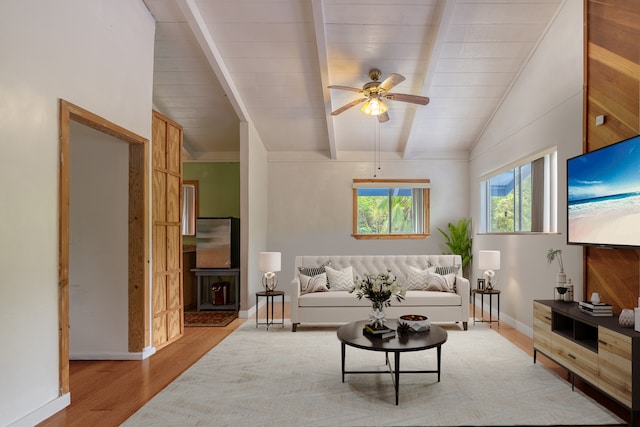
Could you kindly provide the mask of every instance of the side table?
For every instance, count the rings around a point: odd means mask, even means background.
[[[268,330],[270,325],[274,325],[275,324],[284,326],[284,301],[285,291],[273,291],[264,291],[256,292],[256,328],[260,325],[266,325]],[[281,322],[274,322],[275,313],[274,312],[274,300],[276,296],[280,296],[281,298],[282,311],[281,316]],[[266,321],[262,322],[259,321],[258,310],[260,297],[266,297]]]
[[[474,325],[476,321],[481,322],[486,322],[488,323],[497,322],[499,326],[500,314],[500,290],[492,289],[493,290],[488,290],[472,289],[473,301],[473,313]],[[481,296],[482,317],[480,320],[476,320],[475,309],[476,311],[476,300],[477,294]],[[497,320],[493,320],[491,316],[492,312],[492,299],[493,295],[497,295],[497,310],[498,308]],[[485,294],[489,296],[489,320],[485,320],[483,311],[484,307],[484,298]]]

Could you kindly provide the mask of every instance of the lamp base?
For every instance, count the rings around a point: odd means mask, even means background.
[[[273,272],[271,277],[267,277],[267,275],[263,276],[263,285],[265,289],[266,292],[272,292],[276,289],[278,282],[277,277]]]

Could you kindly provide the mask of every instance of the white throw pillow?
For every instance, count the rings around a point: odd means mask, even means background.
[[[405,285],[405,290],[426,290],[428,286],[428,281],[430,273],[434,272],[436,267],[430,267],[425,270],[410,266]]]
[[[442,275],[432,272],[429,276],[427,290],[432,291],[455,292],[455,273],[448,274]]]
[[[354,286],[353,273],[351,266],[345,268],[341,270],[336,270],[326,265],[325,269],[328,280],[329,286],[329,291],[348,291]]]
[[[307,276],[300,273],[300,288],[301,294],[316,292],[325,292],[329,290],[327,287],[327,277],[326,273],[322,273],[314,276]]]

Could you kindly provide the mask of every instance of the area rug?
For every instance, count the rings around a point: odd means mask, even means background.
[[[184,327],[225,327],[238,317],[238,313],[234,311],[184,311]]]
[[[448,340],[442,347],[442,377],[439,383],[435,374],[402,374],[400,380],[400,402],[396,407],[394,388],[384,363],[384,354],[347,347],[346,370],[380,370],[380,374],[346,375],[345,383],[341,382],[340,347],[335,328],[301,328],[294,334],[288,323],[285,328],[259,329],[249,321],[244,324],[157,395],[125,422],[123,426],[250,426],[372,426],[395,425],[401,426],[518,425],[608,425],[623,424],[622,420],[576,389],[572,393],[570,384],[540,364],[534,364],[531,357],[485,325],[464,331],[453,325],[447,326]],[[436,366],[436,350],[402,354],[400,367],[404,370],[429,370]]]

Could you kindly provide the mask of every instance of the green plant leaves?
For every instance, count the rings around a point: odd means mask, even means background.
[[[448,233],[438,227],[438,231],[445,237],[445,243],[450,250],[450,254],[460,255],[462,258],[462,266],[463,270],[467,264],[472,260],[472,253],[471,222],[471,218],[461,218],[456,224],[448,223]]]

